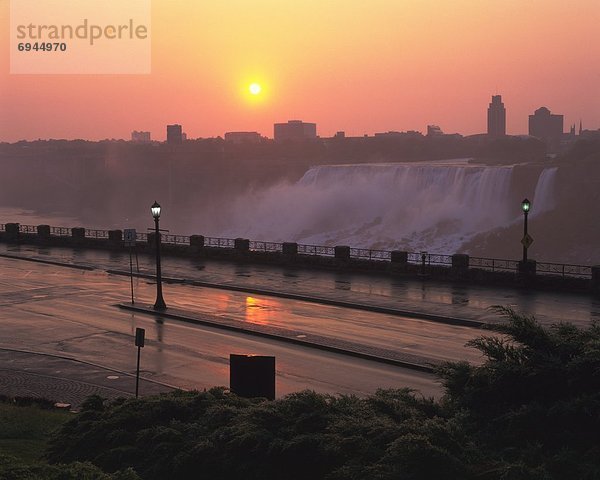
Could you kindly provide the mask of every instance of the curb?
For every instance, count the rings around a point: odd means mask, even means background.
[[[259,329],[250,329],[240,326],[232,324],[228,324],[209,320],[207,315],[202,314],[202,318],[192,313],[177,309],[168,309],[164,311],[157,311],[150,307],[143,307],[123,303],[115,305],[122,309],[161,317],[173,319],[188,323],[192,323],[261,337],[321,350],[391,365],[431,374],[435,372],[435,363],[422,364],[386,357],[379,356],[359,350],[351,350],[324,343],[319,343],[275,333],[268,332],[260,329],[260,326],[254,326]],[[284,329],[277,329],[284,332]]]
[[[350,302],[306,295],[296,294],[242,286],[222,284],[162,276],[164,282],[174,284],[183,284],[201,287],[256,294],[333,306],[365,311],[407,317],[449,325],[478,328],[488,324],[482,321],[458,318],[391,308]],[[28,261],[89,271],[98,269],[93,267],[41,259],[4,254],[0,254],[0,258],[5,258]],[[131,276],[130,272],[108,269],[105,273],[123,276]],[[138,278],[155,279],[155,275],[138,273],[132,275]]]
[[[201,287],[263,295],[339,307],[412,318],[450,325],[477,328],[484,326],[487,322],[438,315],[391,308],[365,304],[356,303],[313,296],[274,291],[272,290],[241,286],[224,284],[219,284],[194,280],[189,280],[163,276],[162,280],[167,283],[176,284],[183,284]],[[130,272],[115,270],[106,270],[106,273],[111,274],[125,276],[131,276]],[[139,273],[134,273],[132,276],[147,279],[156,279],[155,275]]]
[[[10,352],[15,352],[35,355],[46,356],[63,360],[67,360],[94,367],[99,368],[133,378],[135,378],[136,375],[106,366],[95,363],[82,360],[73,357],[43,352],[39,352],[21,349],[1,347],[0,350]],[[185,390],[183,388],[148,378],[140,376],[140,380],[148,382],[169,388],[181,390]],[[31,374],[36,372],[27,372]],[[102,387],[105,388],[112,388],[110,387]]]
[[[73,264],[55,261],[35,258],[18,256],[14,255],[6,254],[0,254],[0,258],[5,258],[17,260],[23,260],[32,262],[64,267],[77,269],[81,270],[92,271],[97,269],[94,267],[83,265]]]

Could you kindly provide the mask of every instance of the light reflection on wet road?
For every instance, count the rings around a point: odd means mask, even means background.
[[[142,354],[143,375],[168,383],[188,388],[208,388],[212,385],[228,385],[228,358],[230,353],[247,353],[275,355],[277,359],[277,386],[279,395],[307,388],[323,392],[364,394],[382,387],[412,386],[427,395],[438,394],[440,390],[432,376],[395,367],[311,349],[206,327],[189,325],[170,320],[158,324],[152,317],[126,312],[114,307],[116,303],[128,300],[129,279],[96,271],[83,271],[17,260],[0,259],[0,319],[2,326],[1,347],[62,354],[129,372],[133,371],[135,360],[132,335],[138,325],[146,329],[147,343]],[[220,298],[219,290],[198,288],[182,285],[164,285],[165,297],[170,305],[182,307],[192,304],[210,309],[210,301],[218,308],[234,300]],[[138,298],[152,304],[155,285],[142,280],[135,280]],[[318,311],[322,306],[310,304],[306,308]]]
[[[104,274],[103,269],[128,270],[129,255],[118,252],[0,245],[0,252],[97,267],[101,269],[89,272],[9,259],[0,259],[0,317],[4,326],[0,346],[66,354],[127,371],[133,370],[131,336],[136,326],[147,328],[148,345],[143,354],[146,375],[181,386],[201,388],[228,383],[228,353],[253,353],[277,355],[278,394],[308,388],[326,392],[363,393],[382,387],[410,385],[428,394],[440,391],[430,376],[393,367],[206,327],[192,326],[169,320],[160,325],[147,316],[120,311],[111,305],[129,301],[129,278]],[[600,306],[591,296],[450,285],[361,274],[237,264],[164,257],[164,276],[290,292],[428,313],[481,320],[496,319],[486,308],[494,304],[510,305],[547,323],[562,319],[584,324],[599,316]],[[481,334],[479,330],[433,323],[415,319],[239,292],[174,284],[164,286],[165,298],[170,306],[256,323],[338,338],[439,360],[480,360],[476,351],[464,348],[465,341]],[[135,279],[136,299],[149,304],[153,302],[155,287],[152,281]],[[153,274],[153,258],[139,256],[141,270]]]
[[[502,287],[491,288],[473,285],[451,284],[413,279],[322,270],[287,268],[265,265],[236,264],[222,261],[164,257],[162,275],[227,285],[246,286],[301,294],[322,296],[344,301],[370,304],[410,311],[424,311],[434,314],[481,320],[492,320],[498,317],[487,309],[493,305],[510,306],[523,313],[533,315],[544,323],[567,321],[582,325],[588,324],[593,318],[600,319],[600,300],[587,294],[540,292]],[[72,249],[0,244],[0,252],[102,267],[106,269],[129,270],[129,255],[123,252],[108,252],[100,250],[76,250]],[[154,274],[154,265],[152,256],[139,255],[140,271]]]

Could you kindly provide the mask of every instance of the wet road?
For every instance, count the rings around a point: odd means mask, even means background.
[[[201,388],[228,384],[228,353],[252,353],[277,356],[278,394],[309,388],[330,393],[367,393],[381,387],[411,386],[428,395],[441,391],[431,376],[381,364],[235,333],[168,320],[158,324],[149,316],[118,310],[113,304],[130,301],[129,277],[105,274],[106,269],[129,270],[129,256],[122,253],[0,244],[0,253],[92,266],[95,271],[83,271],[31,262],[0,258],[0,317],[3,333],[0,346],[63,354],[130,372],[135,360],[131,336],[137,326],[146,327],[148,342],[141,358],[146,376],[187,388]],[[486,321],[497,321],[497,317],[486,308],[493,304],[509,305],[546,323],[567,319],[583,325],[600,316],[600,304],[592,296],[453,285],[359,274],[206,261],[164,257],[164,276],[318,296],[339,300]],[[259,324],[292,329],[394,350],[427,359],[481,361],[476,351],[464,347],[465,342],[482,333],[477,329],[446,325],[410,318],[259,295],[179,284],[168,284],[163,287],[168,306]],[[156,287],[151,280],[135,279],[136,302],[152,304]],[[154,273],[152,257],[139,256],[141,272]]]
[[[510,306],[522,313],[535,316],[538,320],[546,324],[562,321],[567,321],[586,326],[592,319],[600,319],[600,300],[588,294],[541,292],[502,287],[485,287],[473,285],[455,285],[427,280],[395,278],[384,276],[310,269],[285,268],[265,265],[244,265],[221,261],[164,257],[163,262],[163,275],[226,285],[246,286],[299,294],[316,295],[343,301],[362,303],[398,309],[486,321],[495,321],[498,317],[487,309],[493,305]],[[81,250],[0,244],[0,252],[37,258],[51,259],[85,265],[100,266],[106,269],[129,270],[129,254],[96,250]],[[139,259],[140,271],[154,274],[154,258],[140,255]]]
[[[129,300],[129,278],[109,275],[101,271],[84,271],[18,260],[0,259],[0,319],[2,326],[1,347],[49,353],[58,353],[131,373],[135,366],[135,353],[132,336],[136,327],[146,328],[147,343],[142,353],[143,376],[185,388],[208,388],[212,385],[228,385],[229,353],[247,353],[275,355],[277,359],[277,387],[279,395],[307,388],[323,392],[364,394],[380,388],[410,386],[428,395],[438,394],[440,390],[432,376],[395,367],[264,339],[168,320],[158,324],[152,317],[123,311],[115,307],[116,303]],[[330,316],[332,328],[343,330],[340,325],[344,317],[334,315],[328,307],[311,304],[298,306],[282,305],[274,306],[260,299],[233,293],[181,285],[164,285],[165,298],[174,306],[210,311],[221,310],[249,321],[265,322],[274,317],[284,324],[294,318],[318,315],[321,309],[324,317]],[[135,280],[138,299],[152,302],[156,285],[142,280]],[[380,320],[363,317],[350,329],[366,330],[365,323]],[[306,328],[317,328],[318,320],[307,321]],[[293,317],[287,319],[281,312],[294,309]],[[375,342],[382,334],[376,333],[370,341]],[[406,344],[419,342],[416,337]]]

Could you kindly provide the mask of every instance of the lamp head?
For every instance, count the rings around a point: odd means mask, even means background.
[[[522,210],[524,213],[528,213],[530,209],[531,205],[530,201],[526,198],[522,201],[521,206]]]
[[[161,206],[155,201],[153,205],[151,207],[152,216],[156,219],[157,219],[160,217],[161,211]]]

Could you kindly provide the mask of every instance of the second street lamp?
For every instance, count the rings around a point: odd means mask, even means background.
[[[524,216],[524,234],[522,242],[523,244],[523,264],[526,264],[528,260],[527,254],[528,244],[530,243],[528,237],[528,213],[530,209],[531,205],[530,201],[526,198],[521,202],[521,206]]]
[[[156,276],[157,294],[155,303],[153,308],[156,310],[166,310],[166,305],[162,293],[161,263],[160,250],[160,246],[161,240],[159,226],[159,220],[161,212],[161,206],[155,201],[151,208],[152,215],[155,222],[155,232],[156,254]]]

